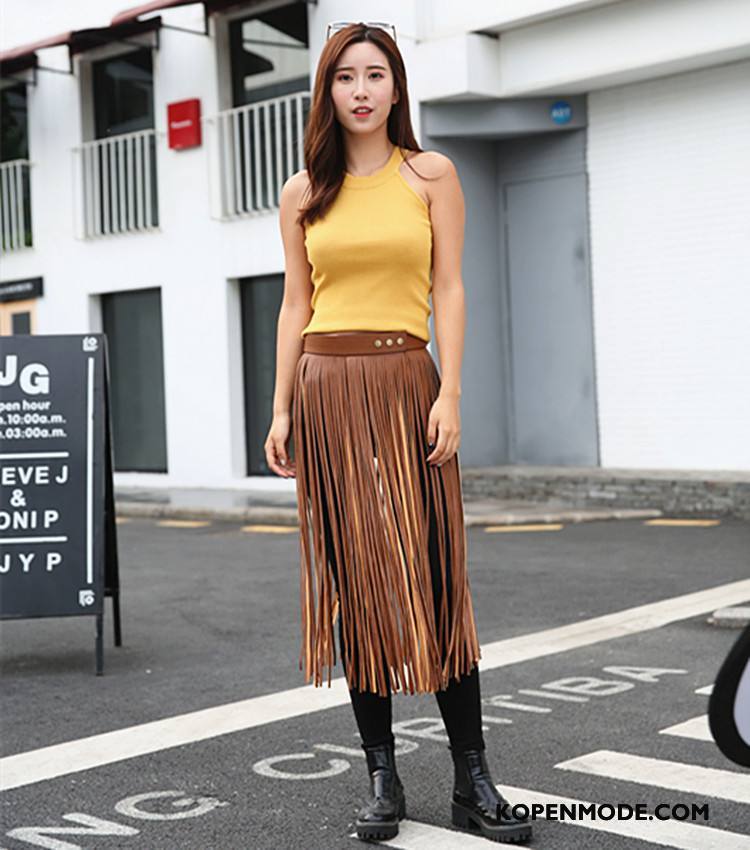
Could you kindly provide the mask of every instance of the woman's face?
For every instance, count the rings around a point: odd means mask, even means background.
[[[392,106],[398,99],[394,89],[394,79],[386,55],[373,43],[366,41],[349,45],[342,53],[336,66],[331,87],[331,93],[337,118],[344,130],[359,134],[370,133],[386,122]],[[370,113],[358,115],[354,110],[358,107],[370,107]]]

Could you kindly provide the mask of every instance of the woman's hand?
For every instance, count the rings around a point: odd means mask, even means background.
[[[264,446],[267,464],[272,471],[283,477],[296,477],[296,464],[290,459],[287,450],[287,443],[291,428],[291,415],[287,413],[275,414]]]
[[[457,452],[460,442],[461,425],[460,421],[459,396],[447,396],[439,395],[433,404],[429,414],[427,435],[429,444],[428,449],[437,442],[434,449],[426,458],[427,462],[440,466]]]

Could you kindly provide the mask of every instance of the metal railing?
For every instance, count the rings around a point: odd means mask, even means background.
[[[277,210],[282,187],[287,178],[303,167],[303,151],[304,129],[310,106],[310,92],[296,92],[291,94],[225,110],[206,120],[215,123],[219,159],[221,219],[230,219]]]
[[[31,162],[25,158],[0,163],[0,250],[4,253],[30,247],[32,242],[30,187],[30,172]]]
[[[107,138],[85,142],[73,150],[77,155],[81,181],[83,209],[80,224],[84,238],[131,232],[147,231],[158,227],[158,205],[156,171],[156,130],[150,129],[117,135]]]

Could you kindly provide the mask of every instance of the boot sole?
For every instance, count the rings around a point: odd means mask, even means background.
[[[478,814],[456,802],[452,802],[452,824],[469,832],[480,832],[483,836],[495,841],[503,843],[521,843],[531,838],[532,830],[530,825],[499,825],[489,824]]]
[[[399,829],[399,821],[406,817],[405,803],[405,799],[402,798],[397,818],[393,820],[376,823],[369,822],[365,823],[356,822],[357,838],[367,840],[385,840],[393,838],[397,836]]]

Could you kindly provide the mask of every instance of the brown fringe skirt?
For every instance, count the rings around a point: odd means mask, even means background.
[[[340,614],[346,680],[350,688],[386,695],[386,675],[392,691],[427,693],[446,688],[450,679],[466,675],[481,657],[468,577],[461,483],[457,453],[440,467],[426,463],[428,415],[440,389],[440,377],[424,340],[405,332],[352,331],[306,334],[295,375],[292,417],[300,530],[300,589],[302,640],[299,663],[306,681],[320,687],[327,666],[329,688],[336,659],[334,626]],[[441,575],[436,598],[432,576]],[[432,546],[428,546],[429,527],[433,529]]]

